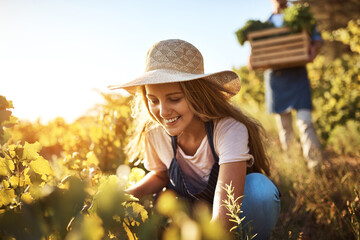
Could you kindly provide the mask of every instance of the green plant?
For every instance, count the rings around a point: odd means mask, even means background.
[[[12,117],[12,112],[9,110],[13,108],[13,106],[12,102],[7,100],[5,96],[0,95],[0,146],[5,143],[7,142],[10,137],[10,135],[6,130],[6,128],[12,127],[16,122],[17,120],[13,115]]]
[[[289,27],[293,33],[300,32],[305,29],[309,34],[312,34],[315,28],[316,21],[312,13],[311,13],[308,5],[295,4],[283,10],[284,18],[284,26]],[[247,40],[248,33],[252,32],[271,28],[275,27],[273,23],[267,21],[263,22],[259,20],[248,20],[243,27],[242,27],[235,32],[238,42],[242,47]],[[278,36],[276,34],[268,37],[273,37]]]
[[[247,34],[254,31],[267,29],[270,28],[271,28],[275,26],[271,23],[269,22],[262,22],[259,20],[248,20],[243,27],[236,31],[236,35],[239,43],[242,47],[247,40]]]
[[[244,196],[240,196],[235,199],[234,192],[234,187],[232,186],[232,182],[230,182],[230,185],[226,184],[224,188],[224,189],[227,193],[227,199],[223,200],[223,204],[222,206],[226,208],[228,211],[227,215],[231,218],[228,220],[236,224],[229,231],[234,233],[234,238],[237,239],[241,240],[245,238],[246,239],[253,239],[257,234],[253,234],[252,235],[250,226],[246,226],[247,225],[242,224],[242,223],[245,218],[245,217],[240,218],[240,214],[242,213],[240,199]],[[248,231],[244,232],[244,229],[247,227]]]
[[[324,31],[323,36],[326,40],[333,41],[339,41],[345,44],[345,45],[349,45],[351,50],[352,51],[356,53],[360,53],[360,19],[354,19],[349,21],[346,28],[341,28],[334,31],[330,33],[331,32],[325,32]]]
[[[234,99],[237,101],[240,101],[244,103],[252,105],[256,105],[258,107],[262,107],[260,106],[264,105],[265,97],[264,80],[262,71],[253,71],[249,70],[247,66],[243,66],[237,69],[233,69],[239,76],[241,80],[241,84],[242,84],[240,92],[238,93]]]
[[[337,154],[350,154],[356,156],[360,156],[360,123],[357,121],[353,120],[349,120],[344,124],[346,125],[339,125],[334,128],[331,132],[330,136],[329,137],[328,146],[334,150]]]
[[[31,202],[33,199],[38,198],[38,193],[39,189],[43,189],[45,184],[52,186],[52,181],[53,171],[48,161],[38,154],[42,146],[38,143],[30,144],[26,143],[23,145],[19,144],[15,145],[3,145],[0,151],[1,155],[0,160],[0,176],[2,180],[0,190],[1,199],[0,202],[0,208],[5,209],[12,209],[17,207],[21,207],[22,202]]]
[[[355,195],[353,201],[347,201],[346,206],[347,204],[347,212],[345,216],[348,218],[344,221],[347,221],[348,224],[352,230],[354,237],[354,239],[360,240],[360,195],[359,190],[355,189],[354,190]]]
[[[338,58],[333,61],[329,62],[322,56],[317,57],[313,63],[307,65],[309,72],[309,76],[313,89],[313,103],[315,108],[314,117],[316,126],[325,145],[328,141],[332,131],[338,126],[345,126],[349,120],[359,121],[360,117],[360,57],[357,51],[352,54],[347,54]],[[359,45],[360,32],[359,21],[350,21],[347,27],[337,30],[332,33],[327,33],[323,36],[329,40],[340,40],[347,44],[356,50]]]
[[[295,4],[290,6],[283,10],[284,18],[284,26],[286,26],[290,28],[293,32],[301,32],[302,30],[306,30],[310,35],[313,33],[315,26],[316,21],[313,15],[310,11],[310,9],[309,5],[305,4],[306,5],[300,4]]]

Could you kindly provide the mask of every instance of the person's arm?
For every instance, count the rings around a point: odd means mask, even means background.
[[[227,193],[224,188],[231,183],[234,188],[234,195],[235,199],[243,195],[244,191],[246,174],[246,161],[240,161],[242,162],[237,162],[221,164],[220,166],[217,184],[214,197],[213,210],[212,221],[218,221],[227,231],[236,224],[230,221],[229,220],[229,216],[227,216],[228,210],[223,206],[224,202],[222,201],[227,199]],[[242,203],[240,197],[238,204]]]
[[[315,58],[319,52],[319,51],[323,44],[323,41],[321,40],[313,40],[311,43],[310,48],[309,61],[312,62]]]
[[[151,171],[143,178],[133,186],[125,190],[128,193],[138,198],[141,198],[147,195],[152,194],[159,192],[165,187],[167,186],[169,182],[169,178],[167,174],[167,171]]]

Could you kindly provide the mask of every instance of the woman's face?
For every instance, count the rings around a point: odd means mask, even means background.
[[[146,96],[148,103],[149,109],[154,118],[162,125],[169,135],[174,136],[179,135],[191,126],[194,121],[199,121],[199,119],[194,117],[194,114],[189,107],[189,104],[185,97],[181,87],[179,83],[168,83],[164,84],[160,84],[146,85],[145,88],[146,92]]]

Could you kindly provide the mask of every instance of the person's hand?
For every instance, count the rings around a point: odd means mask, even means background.
[[[309,56],[308,61],[311,62],[315,59],[316,55],[317,55],[316,48],[314,45],[311,45],[309,51]]]
[[[247,66],[250,72],[251,71],[253,70],[252,61],[252,55],[250,53],[248,64]]]
[[[309,57],[308,61],[311,62],[314,60],[323,44],[323,42],[318,40],[314,40],[316,41],[312,41],[312,42],[309,49]]]

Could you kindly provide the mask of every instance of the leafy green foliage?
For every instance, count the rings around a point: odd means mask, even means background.
[[[33,125],[29,124],[11,130],[14,134],[10,142],[1,146],[0,155],[0,238],[37,239],[103,239],[103,237],[123,239],[136,239],[136,228],[147,219],[147,211],[134,199],[122,192],[126,183],[120,184],[116,175],[106,177],[100,169],[102,160],[107,160],[111,152],[116,152],[122,146],[117,139],[124,136],[128,125],[122,126],[119,119],[127,121],[130,110],[126,103],[126,98],[118,99],[124,103],[115,106],[99,106],[101,114],[97,115],[101,130],[109,127],[109,131],[100,131],[100,135],[93,136],[89,130],[96,132],[99,127],[96,121],[84,126],[76,122],[72,125],[66,124],[60,117],[44,127],[38,123]],[[55,154],[49,154],[54,159],[50,162],[41,155],[42,145],[35,140],[40,140],[48,147],[61,142],[60,148],[53,148]],[[31,140],[35,143],[10,143],[15,141],[14,137],[25,133],[36,133],[36,135],[29,134],[26,138]],[[139,179],[136,174],[144,175],[138,170],[131,174],[132,183]],[[8,108],[13,106],[3,98],[6,103],[2,104],[3,108]],[[11,119],[10,111],[5,120]],[[106,154],[102,154],[101,148],[105,148]],[[77,149],[80,152],[66,153]],[[112,156],[118,161],[119,155]],[[89,138],[93,143],[88,144]],[[75,139],[82,139],[81,143]],[[109,120],[105,119],[110,114]],[[124,162],[124,157],[119,158]],[[121,177],[122,181],[127,180]]]
[[[284,26],[286,26],[290,28],[293,32],[301,32],[302,30],[306,30],[310,35],[312,34],[315,27],[315,25],[316,21],[313,15],[310,11],[309,5],[295,4],[288,7],[283,11],[284,17]]]
[[[250,228],[247,232],[243,231],[246,226],[242,223],[245,218],[246,217],[240,218],[240,214],[242,213],[240,199],[244,196],[241,196],[235,199],[234,192],[234,186],[233,188],[232,183],[231,181],[229,185],[225,185],[224,189],[227,193],[227,199],[223,200],[223,204],[222,206],[226,208],[228,212],[227,215],[231,218],[228,220],[236,224],[229,231],[234,233],[234,238],[240,240],[244,239],[244,235],[246,239],[253,239],[258,234],[252,234]]]
[[[359,160],[358,162],[360,139],[359,124],[360,114],[360,77],[360,62],[358,51],[350,55],[344,55],[334,61],[330,61],[322,56],[318,56],[313,63],[307,66],[312,88],[312,96],[314,108],[313,116],[316,127],[324,147],[324,161],[320,170],[315,174],[307,169],[301,153],[301,146],[296,144],[290,153],[283,153],[278,146],[280,144],[277,135],[273,134],[271,138],[267,143],[269,153],[273,160],[272,175],[282,193],[282,210],[280,218],[281,224],[276,228],[272,239],[357,239],[359,235],[359,217],[358,213],[359,205],[358,195],[353,196],[353,192],[358,193]],[[264,89],[262,72],[252,72],[243,67],[236,70],[242,80],[242,89],[239,96],[234,99],[241,107],[249,103],[255,108],[263,109],[264,101],[263,97]],[[357,49],[360,31],[357,30],[357,20],[350,21],[347,28],[341,29],[329,34],[332,40],[340,40],[347,43],[353,49]],[[264,126],[268,123],[270,116],[264,117],[264,112],[255,110],[257,119],[261,119]],[[267,128],[268,132],[274,129],[274,124],[271,128]],[[329,39],[327,35],[323,37]]]
[[[11,115],[11,111],[9,109],[13,108],[13,105],[11,101],[7,101],[7,99],[3,96],[0,95],[0,145],[6,143],[9,137],[8,133],[5,132],[5,128],[7,128],[12,126],[16,123],[17,119]]]
[[[257,105],[257,107],[259,107],[264,104],[265,99],[264,94],[265,94],[264,83],[263,72],[258,70],[252,71],[249,70],[248,67],[244,66],[237,69],[233,69],[238,75],[240,77],[241,81],[241,88],[240,93],[233,100],[252,105]]]
[[[313,63],[308,65],[309,71],[309,75],[312,81],[313,89],[313,103],[315,108],[314,117],[315,123],[321,132],[320,135],[323,140],[327,141],[332,130],[338,125],[345,125],[348,120],[353,120],[360,119],[359,111],[360,107],[360,96],[359,94],[360,84],[358,79],[360,58],[358,55],[346,55],[332,62],[328,62],[322,57],[317,58]]]
[[[360,57],[357,51],[359,46],[360,32],[359,21],[350,21],[347,27],[337,30],[332,33],[327,33],[324,37],[329,40],[338,40],[348,44],[356,51],[352,54],[346,54],[332,62],[328,62],[324,57],[318,57],[313,63],[308,65],[309,71],[309,76],[312,81],[313,89],[314,105],[316,109],[314,116],[316,124],[321,131],[321,136],[323,140],[327,141],[335,127],[340,126],[345,126],[349,120],[359,121],[360,117],[360,67]],[[353,152],[357,152],[359,148],[358,145],[351,144],[353,147]],[[360,133],[355,129],[351,129],[355,131],[354,136]]]
[[[128,139],[127,131],[131,128],[132,123],[131,118],[130,98],[119,95],[102,94],[107,103],[97,108],[98,113],[94,124],[90,122],[90,133],[89,133],[91,141],[90,148],[101,161],[100,164],[100,168],[104,171],[114,173],[117,167],[122,164],[126,163],[127,156],[124,152],[124,147],[126,146]]]
[[[72,218],[79,213],[82,208],[83,202],[85,198],[85,194],[82,183],[77,178],[72,178],[67,180],[69,181],[69,188],[66,190],[58,188],[54,189],[44,189],[41,191],[44,196],[28,204],[24,203],[21,208],[8,209],[5,213],[0,214],[0,235],[2,238],[9,237],[14,237],[18,239],[40,239],[43,237],[52,237],[52,239],[64,239],[67,233],[67,227]]]
[[[284,17],[284,26],[289,27],[292,32],[296,33],[305,30],[310,34],[312,34],[315,27],[316,20],[310,10],[308,5],[295,4],[288,7],[283,11]],[[247,34],[255,31],[267,29],[275,27],[273,23],[267,21],[263,22],[259,20],[248,20],[242,28],[238,29],[235,33],[238,41],[242,47],[247,40]],[[279,35],[270,35],[269,37],[274,37]]]
[[[223,229],[218,222],[211,221],[211,214],[209,208],[209,206],[202,202],[199,202],[193,206],[189,206],[189,203],[185,201],[181,198],[177,198],[173,191],[169,190],[161,193],[156,204],[156,208],[155,217],[158,218],[156,214],[160,214],[166,217],[167,221],[166,228],[162,229],[161,239],[168,240],[178,239],[185,240],[194,239],[215,240],[219,239],[230,240],[230,234]],[[161,223],[161,219],[157,221]]]
[[[339,41],[345,44],[350,46],[351,51],[355,52],[356,53],[360,53],[360,19],[355,19],[349,21],[346,28],[341,28],[334,31],[330,33],[331,32],[324,32],[323,36],[326,40],[335,41]]]
[[[113,175],[105,176],[100,179],[98,190],[93,199],[93,201],[89,210],[90,215],[95,214],[102,219],[104,230],[117,239],[136,238],[136,230],[148,217],[147,212],[142,205],[136,202],[136,199],[124,193],[120,181],[117,176]]]
[[[352,120],[348,120],[345,125],[338,125],[332,130],[330,135],[329,137],[329,141],[328,146],[332,148],[337,154],[348,154],[356,156],[360,156],[360,142],[359,134],[360,132],[360,124],[358,121]]]
[[[130,115],[129,99],[116,95],[104,95],[107,104],[97,106],[90,114],[70,124],[59,118],[47,124],[19,122],[15,126],[16,118],[11,115],[12,103],[0,96],[0,239],[9,239],[172,239],[227,239],[228,235],[216,224],[210,223],[211,215],[208,209],[203,205],[196,206],[194,212],[190,212],[188,208],[171,193],[160,196],[154,207],[151,199],[143,199],[139,200],[132,198],[123,191],[125,187],[139,181],[145,174],[144,169],[119,166],[128,162],[122,148],[127,144],[127,135],[133,127]],[[332,63],[320,57],[312,64],[308,66],[310,79],[313,86],[314,120],[323,142],[333,152],[350,154],[346,156],[327,157],[319,174],[315,174],[308,172],[300,156],[294,158],[280,152],[276,136],[267,142],[270,153],[274,160],[272,176],[283,193],[281,223],[275,231],[273,239],[324,239],[334,238],[341,239],[348,239],[359,236],[359,195],[357,190],[359,170],[357,159],[350,157],[359,153],[359,100],[359,55],[344,55]],[[235,70],[242,79],[242,90],[233,100],[242,107],[247,106],[262,120],[264,125],[271,123],[269,115],[264,114],[264,85],[262,71],[250,71],[245,67]],[[346,28],[330,34],[334,40],[342,40],[358,53],[358,21],[354,21]],[[229,208],[229,215],[233,210],[234,218],[238,210],[235,199],[230,199],[228,203],[234,202],[233,208]]]
[[[272,28],[275,26],[271,23],[267,22],[262,22],[259,20],[248,20],[243,27],[236,31],[236,35],[239,43],[242,47],[247,40],[247,34],[254,31],[268,29],[268,28]]]
[[[334,61],[329,62],[322,56],[318,56],[313,63],[307,65],[308,73],[312,88],[312,99],[315,110],[313,114],[316,127],[323,145],[328,144],[330,136],[336,127],[345,127],[348,121],[358,121],[360,118],[360,79],[359,81],[360,58],[359,54],[355,53],[351,55],[344,55]],[[239,94],[233,100],[241,105],[247,104],[259,109],[265,111],[264,102],[264,85],[263,72],[259,71],[249,71],[246,66],[238,69],[232,69],[242,78],[242,88]],[[359,28],[355,25],[355,21],[351,21],[346,29],[342,29],[334,32],[334,36],[339,36],[339,31],[342,32],[341,36],[346,36],[350,37],[346,41],[356,49],[357,44],[359,44],[360,34]],[[358,152],[359,144],[348,144],[346,152]],[[357,139],[360,134],[356,127],[351,127],[352,131],[351,136]],[[334,137],[338,140],[339,133]],[[331,145],[337,141],[333,139]],[[347,34],[344,32],[351,32],[351,34]],[[336,37],[332,37],[332,39],[339,39]],[[340,38],[345,42],[344,37]]]
[[[9,142],[15,143],[19,140],[26,141],[32,143],[38,141],[43,147],[41,153],[44,157],[49,159],[66,156],[67,166],[75,170],[81,170],[82,161],[86,161],[89,151],[93,152],[98,160],[100,158],[99,165],[100,170],[111,173],[115,173],[117,167],[127,161],[127,157],[124,152],[124,148],[128,140],[127,130],[131,128],[131,110],[129,104],[130,98],[117,95],[109,95],[103,94],[106,103],[97,105],[88,115],[81,118],[70,124],[67,123],[60,117],[44,125],[38,122],[34,123],[30,123],[24,122],[14,126],[11,130],[12,137]]]
[[[0,151],[2,155],[0,158],[0,163],[1,169],[0,174],[2,177],[2,186],[0,192],[2,196],[0,203],[0,207],[4,209],[12,209],[21,206],[23,202],[30,202],[34,199],[39,197],[38,191],[43,188],[45,184],[51,184],[51,180],[53,173],[48,161],[38,154],[41,148],[39,143],[30,144],[26,142],[24,145],[16,144],[18,145],[3,145]]]

